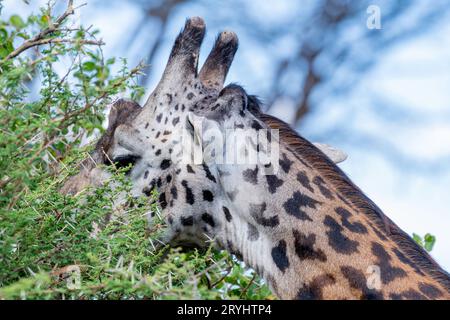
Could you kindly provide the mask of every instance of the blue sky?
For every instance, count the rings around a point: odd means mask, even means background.
[[[329,97],[326,101],[326,110],[321,109],[310,117],[299,130],[306,138],[314,139],[339,119],[345,123],[349,139],[337,145],[348,153],[349,157],[341,166],[356,184],[392,219],[409,234],[413,232],[423,235],[428,232],[437,236],[437,243],[431,255],[445,268],[450,271],[450,36],[450,16],[429,31],[391,48],[382,55],[375,67],[354,85],[350,93],[344,97]],[[78,18],[84,26],[93,25],[101,30],[101,35],[106,44],[104,51],[106,56],[126,56],[131,64],[136,64],[143,56],[145,41],[141,42],[142,47],[136,46],[124,48],[124,41],[134,29],[133,22],[141,18],[141,10],[124,2],[116,2],[99,10],[92,10],[93,4],[81,10]],[[242,83],[250,93],[255,93],[263,97],[270,82],[265,72],[271,65],[270,56],[263,50],[255,50],[255,44],[251,38],[236,32],[240,37],[240,47],[227,81]],[[397,163],[381,152],[374,152],[374,146],[369,143],[365,145],[351,143],[361,133],[384,137],[396,151],[413,157],[419,165],[444,158],[449,161],[438,167],[431,164],[427,170],[402,169],[403,163]],[[212,20],[200,5],[182,6],[172,18],[169,27],[170,32],[157,56],[159,63],[152,66],[155,75],[150,86],[155,84],[166,62],[173,39],[184,23],[186,17],[196,15],[205,16],[207,25]],[[257,5],[260,16],[276,21],[277,17],[289,13],[290,9],[287,1],[282,1],[276,6]],[[417,112],[418,117],[397,119],[389,113],[382,118],[379,106],[389,104]],[[213,27],[209,28],[200,59],[205,58],[217,32],[228,27],[225,23],[221,24],[213,23]],[[4,14],[26,12],[30,9],[20,1],[6,0]],[[272,113],[288,121],[292,113],[291,102],[287,100],[280,103]],[[293,48],[289,39],[281,39],[278,47],[266,48],[280,54]],[[346,107],[352,116],[343,120],[339,109]],[[430,113],[438,116],[429,120]],[[255,6],[256,2],[250,2],[249,6]],[[139,36],[151,38],[151,34]]]
[[[450,146],[450,36],[450,20],[446,19],[443,23],[424,35],[394,48],[387,53],[347,100],[351,103],[364,103],[364,95],[377,94],[408,108],[412,108],[425,115],[432,111],[438,113],[439,117],[430,122],[425,118],[405,123],[393,122],[389,124],[385,120],[380,124],[363,117],[354,123],[355,126],[365,126],[365,130],[381,130],[397,148],[419,160],[432,160],[440,157],[449,159],[445,169],[435,171],[431,170],[426,174],[409,171],[403,171],[379,155],[374,157],[364,149],[345,149],[349,154],[349,160],[341,166],[363,190],[400,226],[409,233],[415,232],[424,235],[427,231],[437,236],[437,243],[432,254],[446,269],[450,269]]]

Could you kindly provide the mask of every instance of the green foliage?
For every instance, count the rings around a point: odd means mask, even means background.
[[[57,16],[53,14],[53,8],[50,4],[38,13],[27,17],[16,15],[0,19],[0,299],[169,299],[190,298],[219,299],[269,299],[273,297],[265,284],[228,253],[211,249],[184,251],[161,244],[160,240],[166,227],[159,215],[159,209],[154,199],[135,199],[130,196],[130,185],[123,170],[117,171],[110,167],[112,179],[101,188],[86,191],[76,196],[65,196],[58,192],[64,180],[76,172],[79,162],[87,156],[90,147],[82,148],[82,141],[103,130],[105,108],[116,94],[128,95],[133,99],[139,99],[144,90],[135,83],[142,66],[129,70],[125,60],[105,59],[95,30],[65,27],[73,8]],[[146,217],[150,212],[156,213],[150,225]],[[36,93],[29,88],[39,88]]]
[[[43,179],[37,188],[19,199],[14,209],[3,211],[0,220],[1,231],[0,240],[0,298],[7,299],[82,299],[178,299],[182,298],[191,299],[199,298],[210,299],[241,298],[257,299],[270,297],[270,292],[235,260],[225,252],[218,252],[210,249],[201,252],[197,250],[186,252],[163,245],[159,242],[166,226],[157,213],[152,219],[152,224],[148,225],[147,216],[149,212],[160,212],[155,197],[150,203],[147,198],[136,199],[129,196],[131,187],[124,174],[125,169],[120,172],[112,172],[112,179],[102,187],[86,192],[74,197],[61,195],[58,188],[64,177]],[[77,274],[71,274],[68,269],[79,269],[79,279],[73,281]],[[127,205],[116,205],[123,202]]]
[[[21,194],[36,186],[42,173],[54,170],[60,160],[68,154],[71,148],[79,146],[82,139],[102,129],[105,107],[114,95],[127,90],[133,98],[138,98],[143,92],[135,83],[141,66],[128,70],[124,59],[117,75],[111,76],[111,68],[115,62],[114,58],[105,60],[100,46],[101,42],[96,40],[97,31],[82,28],[65,28],[64,21],[52,16],[52,8],[50,5],[39,14],[29,16],[26,20],[14,15],[5,21],[0,21],[0,34],[2,38],[0,52],[0,171],[2,175],[0,183],[2,190],[0,201],[3,205],[9,202],[11,194]],[[39,94],[30,92],[29,87],[41,80]],[[39,52],[19,51],[32,45]],[[16,56],[8,59],[13,52],[21,52]],[[49,44],[37,45],[42,42]]]
[[[434,246],[436,241],[436,237],[435,236],[428,233],[422,238],[422,237],[415,233],[413,233],[413,240],[425,249],[426,251],[431,252]]]

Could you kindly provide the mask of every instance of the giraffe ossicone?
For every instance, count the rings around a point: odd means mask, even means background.
[[[136,102],[120,100],[113,104],[109,117],[108,127],[78,175],[70,178],[62,188],[63,193],[76,193],[88,185],[100,185],[109,175],[98,164],[132,165],[128,175],[132,183],[132,193],[136,196],[150,196],[153,189],[157,188],[163,216],[169,226],[163,240],[175,245],[204,246],[212,238],[218,247],[229,251],[242,259],[267,281],[275,294],[282,299],[449,299],[450,279],[448,273],[438,266],[430,256],[388,218],[334,163],[345,160],[346,155],[326,145],[314,145],[301,137],[284,122],[261,111],[259,101],[239,86],[233,84],[222,88],[238,45],[237,35],[228,31],[220,34],[201,70],[196,72],[200,48],[205,32],[205,24],[201,18],[187,19],[184,29],[177,37],[161,80],[142,108]],[[187,146],[181,138],[186,135],[203,150],[209,150],[213,158],[221,155],[225,157],[233,150],[246,155],[254,151],[264,154],[269,161],[258,162],[195,161],[195,154],[189,154],[188,161],[182,156]],[[220,137],[228,137],[230,130],[255,132],[241,148],[228,148],[226,139],[218,139],[211,150],[212,135],[207,137],[195,117],[201,117],[207,126],[214,127]],[[275,142],[278,149],[276,161],[269,156],[272,149],[271,144],[262,142]]]

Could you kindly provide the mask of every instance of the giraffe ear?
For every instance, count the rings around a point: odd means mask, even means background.
[[[217,163],[223,163],[223,152],[224,138],[218,122],[214,120],[205,117],[197,116],[191,112],[190,112],[186,118],[186,129],[188,137],[185,137],[189,140],[184,140],[185,136],[183,133],[183,140],[185,141],[182,146],[194,151],[194,154],[188,155],[188,159],[192,159],[194,164],[199,164],[204,163],[208,164]],[[193,148],[191,147],[193,142]]]
[[[202,118],[197,116],[191,112],[189,112],[186,118],[185,128],[186,130],[187,135],[192,139],[193,139],[194,144],[199,145],[200,145],[202,133]]]
[[[206,117],[198,116],[191,112],[189,112],[186,118],[186,125],[185,127],[189,135],[194,138],[194,142],[201,145],[206,136],[210,137],[213,133],[216,134],[220,134],[220,129],[216,120],[210,119]]]
[[[335,164],[345,161],[348,157],[346,153],[341,150],[327,144],[319,143],[313,143],[316,147],[332,160]]]

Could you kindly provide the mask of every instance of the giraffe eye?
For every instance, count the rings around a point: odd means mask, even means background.
[[[123,168],[128,166],[131,164],[132,167],[140,158],[139,156],[131,155],[124,155],[122,156],[118,156],[113,159],[112,160],[112,161],[117,168]],[[111,163],[108,159],[106,165],[111,165]]]

